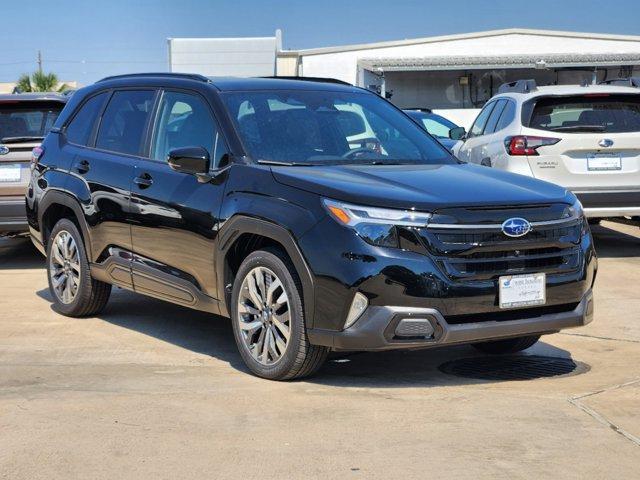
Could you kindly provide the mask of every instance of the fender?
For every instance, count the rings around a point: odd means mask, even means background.
[[[43,245],[46,249],[43,224],[43,218],[48,209],[53,205],[62,205],[71,209],[75,214],[81,229],[84,240],[85,247],[90,261],[94,258],[91,249],[91,244],[90,232],[82,208],[77,200],[69,194],[59,190],[49,190],[39,202],[38,215],[38,223],[40,227],[40,233]]]
[[[314,285],[313,276],[292,234],[283,227],[268,221],[243,215],[235,215],[225,222],[219,233],[219,246],[216,253],[216,266],[218,281],[218,297],[221,301],[220,306],[221,314],[230,317],[230,311],[225,290],[224,278],[225,268],[225,258],[235,239],[244,234],[254,234],[263,236],[278,242],[283,246],[291,260],[300,278],[302,284],[304,309],[309,328],[313,327],[314,297]]]

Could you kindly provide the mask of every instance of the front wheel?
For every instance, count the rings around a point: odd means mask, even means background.
[[[288,257],[278,249],[254,251],[243,262],[235,278],[232,294],[232,320],[235,339],[241,355],[246,365],[255,375],[272,380],[288,380],[308,376],[316,372],[324,362],[328,354],[328,348],[310,344],[307,338],[302,297],[302,287],[294,267]]]
[[[484,353],[491,354],[503,354],[516,353],[524,350],[534,345],[539,340],[540,336],[532,336],[520,337],[508,339],[475,343],[471,346]]]

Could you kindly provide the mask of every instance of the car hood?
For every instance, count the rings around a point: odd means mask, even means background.
[[[351,165],[329,166],[279,166],[271,168],[275,179],[280,183],[331,198],[357,204],[433,211],[445,207],[475,205],[511,205],[562,202],[569,203],[573,201],[572,195],[563,187],[531,178],[481,166],[466,164],[446,165]]]

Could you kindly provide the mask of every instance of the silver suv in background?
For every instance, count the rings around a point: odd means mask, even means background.
[[[459,150],[458,157],[462,160],[529,176],[562,185],[574,192],[584,206],[585,214],[592,219],[611,217],[640,217],[640,80],[630,79],[609,84],[577,86],[537,86],[533,80],[522,80],[501,86],[498,94],[489,101],[480,112]]]
[[[0,235],[26,233],[27,227],[24,196],[30,176],[30,165],[33,149],[39,146],[44,137],[52,127],[69,96],[50,93],[0,94]]]

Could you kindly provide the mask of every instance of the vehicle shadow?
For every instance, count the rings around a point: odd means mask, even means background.
[[[206,355],[227,363],[236,370],[249,374],[237,350],[231,325],[228,319],[164,302],[115,288],[106,309],[97,318],[114,325],[134,331],[200,354]],[[312,384],[343,387],[384,388],[435,387],[434,386],[497,383],[493,381],[470,379],[444,374],[437,369],[442,363],[456,359],[483,356],[468,346],[403,351],[373,352],[333,352],[322,368],[314,377],[300,380]],[[540,342],[522,355],[531,354],[570,358],[571,353],[542,342]],[[38,296],[51,303],[52,299],[48,289],[37,291]]]
[[[640,228],[631,226],[622,225],[610,222],[604,222],[600,225],[592,225],[591,229],[598,257],[603,258],[618,258],[637,257],[640,253]]]
[[[44,268],[45,264],[44,258],[33,245],[28,238],[21,237],[17,238],[0,238],[0,270]]]

